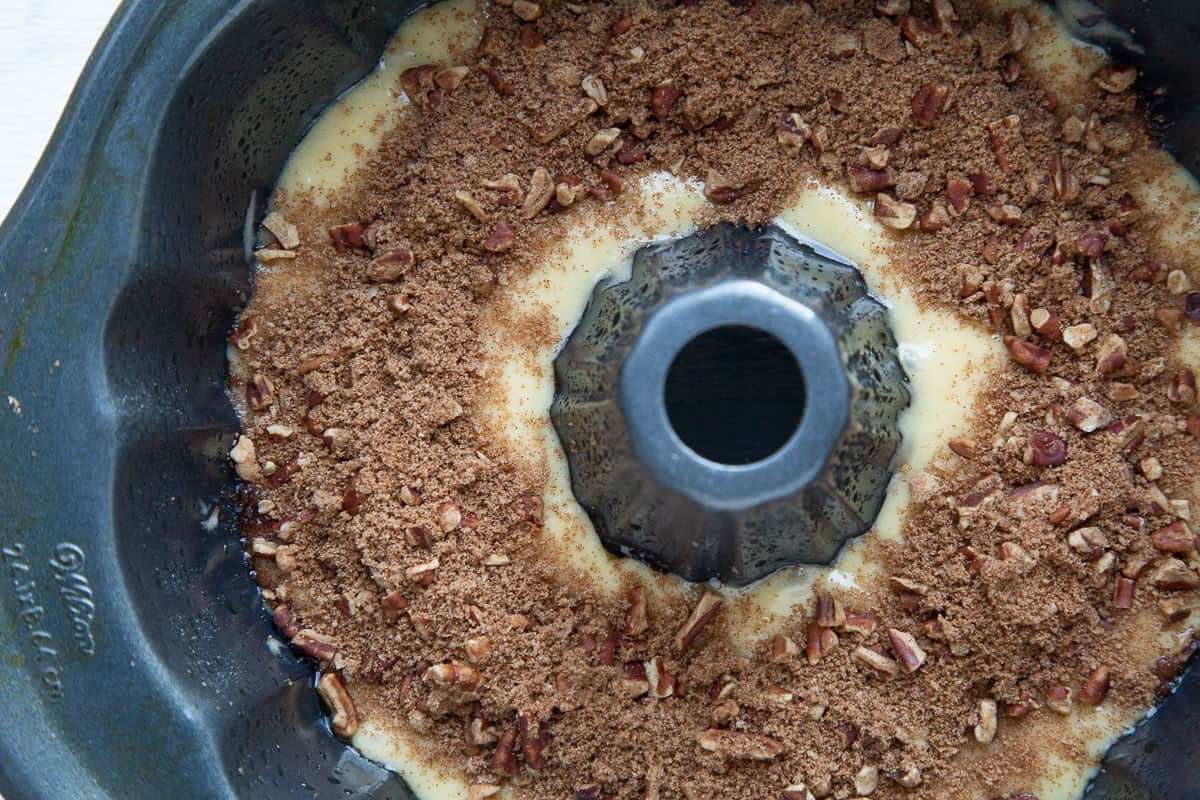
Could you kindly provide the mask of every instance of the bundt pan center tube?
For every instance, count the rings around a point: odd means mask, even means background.
[[[684,239],[652,245],[635,254],[631,280],[597,288],[583,319],[556,362],[558,389],[551,413],[571,467],[575,495],[591,515],[606,546],[698,582],[713,578],[746,585],[788,564],[829,562],[847,540],[866,531],[881,507],[898,443],[897,415],[908,405],[909,395],[884,306],[868,294],[859,270],[801,245],[776,227],[753,232],[723,224]]]
[[[252,579],[245,570],[232,501],[212,505],[233,483],[224,457],[239,426],[225,393],[226,336],[250,290],[249,237],[291,149],[325,106],[373,67],[392,32],[420,3],[379,0],[131,0],[123,5],[92,58],[45,156],[0,234],[0,327],[4,348],[0,392],[10,399],[0,424],[5,450],[0,548],[5,577],[0,593],[0,699],[9,720],[0,732],[0,795],[9,800],[44,798],[412,798],[402,781],[329,736],[311,683],[312,671],[276,642]],[[1168,120],[1162,138],[1194,174],[1200,167],[1200,6],[1183,0],[1069,4],[1083,35],[1105,33],[1102,12],[1135,35],[1137,49],[1117,52],[1143,69],[1154,119]],[[1089,798],[1187,800],[1199,797],[1200,678],[1190,670],[1175,697],[1110,752]],[[687,431],[686,409],[670,421]]]

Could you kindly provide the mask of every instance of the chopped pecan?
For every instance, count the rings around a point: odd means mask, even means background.
[[[629,601],[630,605],[627,614],[623,634],[628,637],[640,635],[648,629],[647,606],[644,587],[638,585],[630,592]]]
[[[675,637],[676,648],[681,651],[687,650],[716,615],[724,601],[722,596],[706,589],[687,620],[677,633]]]
[[[532,772],[536,773],[544,769],[546,765],[545,751],[549,742],[549,734],[542,724],[532,712],[519,711],[517,716],[519,737],[522,758],[527,768]]]
[[[1065,462],[1067,453],[1067,446],[1065,440],[1058,436],[1047,431],[1034,431],[1029,438],[1029,463],[1035,466],[1058,466]]]
[[[1150,575],[1150,581],[1157,588],[1163,591],[1183,591],[1195,589],[1200,586],[1200,576],[1183,562],[1175,558],[1165,558],[1156,562],[1153,570]]]
[[[758,179],[753,179],[738,181],[731,179],[714,170],[709,170],[706,175],[704,192],[706,197],[713,203],[718,205],[731,203],[757,190],[761,183]]]
[[[783,634],[777,634],[772,638],[770,659],[772,663],[785,663],[793,659],[799,652],[799,647],[791,638]]]
[[[950,89],[945,85],[930,83],[926,83],[913,96],[911,100],[912,116],[921,123],[931,124],[938,118],[945,108],[949,99]]]
[[[987,744],[993,741],[997,732],[998,722],[998,709],[996,701],[991,699],[981,699],[978,703],[977,713],[978,721],[974,728],[974,737],[978,743]]]
[[[472,692],[480,687],[483,681],[481,673],[473,667],[465,664],[451,662],[432,665],[425,672],[423,678],[425,682],[466,692]]]
[[[1109,334],[1102,341],[1097,351],[1096,373],[1100,375],[1108,376],[1119,372],[1125,367],[1128,361],[1128,352],[1125,340],[1117,334]]]
[[[651,91],[651,99],[650,104],[653,115],[660,120],[665,120],[670,114],[672,109],[683,94],[683,90],[673,83],[667,82],[655,86]]]
[[[516,743],[517,735],[515,731],[508,731],[501,736],[490,764],[490,770],[499,775],[511,778],[519,777],[520,771],[516,753]]]
[[[1050,362],[1050,352],[1015,336],[1007,335],[1003,337],[1003,342],[1009,351],[1013,361],[1028,370],[1038,374],[1045,374]]]
[[[1029,320],[1031,325],[1043,338],[1053,341],[1063,340],[1063,331],[1059,317],[1045,308],[1035,308],[1030,311]]]
[[[411,248],[401,247],[392,250],[372,260],[367,267],[367,278],[373,282],[387,282],[396,281],[406,273],[415,263],[415,258]]]
[[[401,594],[399,590],[394,590],[385,596],[381,601],[381,611],[385,623],[392,624],[399,620],[403,614],[409,609],[409,604],[406,598]]]
[[[534,171],[531,178],[530,188],[521,207],[520,214],[523,219],[531,219],[543,211],[550,202],[555,192],[555,183],[546,169],[539,166]]]
[[[951,0],[931,0],[930,6],[934,21],[939,31],[945,35],[956,35],[962,31],[961,21]]]
[[[836,648],[838,644],[838,636],[833,630],[819,626],[815,621],[808,625],[806,633],[806,654],[808,662],[814,665]]]
[[[848,165],[846,169],[848,182],[852,191],[860,193],[873,193],[894,185],[895,181],[892,172],[886,169],[874,169],[860,165]]]
[[[1195,540],[1185,521],[1178,519],[1165,526],[1158,529],[1151,534],[1151,541],[1155,548],[1162,552],[1173,553],[1189,553],[1195,551]]]
[[[911,227],[916,220],[917,210],[915,206],[909,203],[897,200],[886,193],[878,193],[874,206],[874,215],[878,221],[887,227],[897,230],[903,230]]]
[[[1046,691],[1045,700],[1047,706],[1056,713],[1064,715],[1070,714],[1072,705],[1073,692],[1069,687],[1063,686],[1053,686]]]
[[[317,684],[318,693],[330,711],[330,726],[334,734],[345,741],[353,738],[359,727],[360,719],[353,700],[340,677],[336,673],[328,672],[321,675]]]
[[[786,748],[782,742],[764,735],[747,732],[716,729],[709,729],[697,735],[697,742],[705,750],[733,759],[764,761],[773,760],[785,752]]]
[[[889,677],[895,676],[899,670],[899,666],[896,661],[870,648],[860,645],[851,654],[853,659],[875,670],[882,675]]]
[[[892,628],[887,631],[889,642],[900,664],[906,672],[910,673],[914,672],[924,664],[927,658],[925,651],[921,648],[912,634]]]
[[[818,594],[816,605],[816,622],[819,626],[827,628],[835,628],[841,626],[846,620],[846,613],[841,601],[831,595]]]
[[[1136,585],[1134,581],[1123,576],[1118,578],[1114,589],[1113,602],[1113,607],[1124,610],[1132,608]]]
[[[1105,666],[1099,666],[1089,674],[1078,694],[1079,701],[1090,706],[1099,706],[1107,696],[1110,686],[1110,672]]]
[[[902,37],[915,47],[920,49],[937,40],[940,32],[934,24],[923,19],[905,14],[898,22]]]
[[[791,113],[784,116],[776,134],[777,144],[786,152],[793,155],[798,154],[811,136],[812,129],[799,114]]]
[[[1125,92],[1136,82],[1138,75],[1138,69],[1130,65],[1118,64],[1114,63],[1104,66],[1094,78],[1097,85],[1106,92],[1117,94]]]
[[[659,699],[664,699],[675,694],[678,684],[675,674],[668,671],[662,658],[656,657],[644,663],[644,667],[650,696]]]

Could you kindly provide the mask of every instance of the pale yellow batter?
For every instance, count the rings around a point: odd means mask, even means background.
[[[635,571],[655,591],[674,594],[686,588],[679,580],[653,572],[636,561],[614,557],[602,547],[586,515],[572,497],[567,465],[548,415],[554,389],[552,364],[557,348],[532,351],[513,323],[526,318],[552,319],[564,341],[576,325],[598,280],[628,276],[633,253],[646,242],[690,234],[704,221],[709,208],[701,187],[661,172],[644,178],[621,206],[641,213],[584,220],[519,283],[507,286],[494,306],[489,353],[490,398],[502,398],[484,408],[485,421],[518,452],[548,465],[551,476],[545,497],[548,540],[598,587],[617,587],[620,575]],[[784,570],[750,588],[726,591],[730,617],[748,654],[798,605],[810,602],[814,584],[825,581],[850,589],[877,567],[862,557],[873,537],[899,538],[912,482],[968,420],[983,378],[1007,356],[998,338],[947,313],[920,308],[889,266],[890,238],[861,203],[830,187],[812,183],[798,188],[794,200],[775,222],[795,236],[822,244],[859,264],[871,291],[888,305],[901,360],[911,379],[912,404],[899,421],[904,440],[884,506],[870,534],[850,545],[832,568],[801,567]],[[478,38],[483,14],[474,0],[447,0],[413,15],[402,27],[384,55],[378,70],[328,111],[295,152],[279,182],[290,197],[309,196],[322,205],[396,122],[392,111],[407,104],[397,78],[404,69],[426,63],[455,64]],[[399,771],[423,800],[467,798],[463,776],[423,758],[419,741],[367,718],[353,742],[364,754]],[[1074,86],[1085,82],[1103,59],[1095,50],[1070,42],[1040,5],[1027,8],[1036,34],[1021,59],[1068,103]],[[1182,169],[1151,172],[1172,176],[1140,190],[1140,203],[1172,210],[1158,234],[1181,252],[1200,252],[1200,191]],[[1097,761],[1112,740],[1136,720],[1102,708],[1085,719],[1041,716],[1025,722],[1027,735],[1084,747]],[[1078,796],[1095,771],[1090,763],[1069,763],[1047,747],[1044,774],[1056,776],[1028,788],[1042,800],[1070,800]],[[1194,327],[1181,341],[1181,358],[1200,366],[1200,333]],[[287,283],[285,265],[263,268],[258,291]],[[1156,151],[1136,155],[1150,165],[1170,157]],[[1162,648],[1175,650],[1170,634],[1163,634]],[[1026,4],[1000,0],[995,5],[1007,8]],[[1157,632],[1157,619],[1144,627]],[[969,749],[957,757],[976,757]]]

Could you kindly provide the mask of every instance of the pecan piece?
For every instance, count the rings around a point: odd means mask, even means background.
[[[645,667],[643,663],[629,663],[623,667],[617,682],[617,688],[622,696],[631,700],[639,698],[649,692],[650,686]]]
[[[987,744],[993,741],[997,732],[998,724],[998,707],[996,701],[991,699],[981,699],[978,703],[978,722],[974,727],[974,737],[980,744]]]
[[[886,193],[878,193],[874,206],[874,215],[879,222],[887,227],[897,230],[903,230],[911,227],[916,220],[917,210],[915,206],[909,203],[897,200]]]
[[[1020,117],[1016,115],[1010,115],[988,124],[988,129],[993,151],[998,165],[1003,172],[1010,172],[1021,162],[1026,160],[1027,156],[1020,126],[1021,122]]]
[[[539,166],[533,171],[530,188],[521,207],[520,216],[525,219],[531,219],[543,211],[550,202],[555,192],[555,183],[546,169]]]
[[[921,123],[932,124],[944,110],[948,102],[950,91],[949,87],[939,84],[929,83],[923,85],[913,96],[911,100],[912,116]]]
[[[1130,450],[1140,445],[1145,440],[1145,419],[1138,415],[1130,415],[1106,427],[1106,433],[1116,437],[1117,449],[1123,452]]]
[[[899,666],[896,661],[870,648],[860,645],[851,654],[853,659],[873,669],[885,677],[895,676],[899,670]]]
[[[520,771],[516,753],[516,743],[517,735],[515,731],[508,731],[501,736],[490,764],[490,770],[499,775],[511,778],[519,777]]]
[[[469,74],[470,68],[466,66],[456,66],[441,70],[434,77],[434,81],[440,88],[446,92],[451,92],[458,88]]]
[[[1009,351],[1013,361],[1028,370],[1037,374],[1045,374],[1050,362],[1050,352],[1015,336],[1007,335],[1003,337],[1003,342]]]
[[[1094,80],[1099,87],[1108,93],[1119,94],[1126,91],[1136,82],[1138,75],[1138,69],[1130,65],[1118,64],[1113,63],[1106,66],[1096,75]]]
[[[247,384],[245,390],[246,405],[253,411],[263,411],[271,407],[275,400],[275,386],[265,375],[255,373]]]
[[[549,742],[549,736],[548,732],[532,712],[519,711],[517,716],[519,737],[522,758],[530,771],[536,773],[544,769],[546,765],[545,751]]]
[[[1117,373],[1125,367],[1128,361],[1128,352],[1125,340],[1117,334],[1109,334],[1102,341],[1097,351],[1096,370],[1097,374],[1104,376],[1109,376]]]
[[[1164,558],[1158,562],[1150,576],[1151,583],[1157,588],[1163,591],[1188,591],[1200,587],[1200,576],[1183,562],[1175,558]]]
[[[746,732],[717,729],[710,729],[697,734],[697,742],[703,749],[729,758],[743,760],[770,761],[781,755],[787,749],[783,743],[768,736]]]
[[[777,144],[786,152],[792,155],[797,155],[811,136],[813,130],[799,114],[792,113],[784,116],[776,134]]]
[[[868,615],[852,613],[848,613],[845,621],[839,630],[844,633],[854,633],[865,637],[874,632],[878,625],[877,620],[873,617]]]
[[[1173,625],[1188,619],[1191,615],[1192,609],[1185,604],[1180,598],[1168,598],[1159,601],[1158,605],[1165,625]]]
[[[704,629],[716,615],[724,601],[722,596],[706,589],[687,620],[677,633],[675,637],[676,648],[681,651],[687,650]]]
[[[1054,154],[1051,166],[1051,180],[1056,199],[1062,202],[1070,202],[1078,197],[1080,190],[1079,181],[1066,163],[1061,154]]]
[[[1045,308],[1035,308],[1030,311],[1029,320],[1031,325],[1043,338],[1053,341],[1063,340],[1063,332],[1060,318]]]
[[[887,630],[889,642],[897,658],[905,672],[913,673],[925,663],[927,655],[910,633],[893,628]]]
[[[777,634],[772,638],[770,660],[773,663],[785,663],[793,659],[799,652],[799,647],[791,638],[783,634]]]
[[[974,188],[970,180],[960,175],[947,174],[947,194],[954,214],[961,215],[969,208],[971,196],[974,192]]]
[[[405,569],[406,578],[413,583],[419,586],[426,587],[431,585],[437,581],[437,573],[440,563],[438,559],[434,559],[431,561],[416,565]]]
[[[404,247],[392,250],[372,260],[367,267],[367,278],[373,282],[389,282],[396,281],[406,273],[415,263],[415,258],[411,249]]]
[[[1048,689],[1045,696],[1046,705],[1054,712],[1063,715],[1071,714],[1072,700],[1073,692],[1069,687],[1063,686],[1053,686]]]
[[[360,722],[358,712],[353,701],[342,680],[336,673],[329,672],[321,675],[317,685],[318,693],[330,711],[330,726],[334,734],[345,741],[351,739],[358,730]]]
[[[500,220],[494,226],[482,246],[487,252],[497,254],[509,251],[515,244],[515,233],[510,225],[505,220]]]
[[[833,630],[819,626],[815,621],[808,625],[806,633],[806,654],[808,662],[813,666],[838,646],[839,638]]]
[[[1155,548],[1165,553],[1189,553],[1195,551],[1195,540],[1185,521],[1180,519],[1154,531],[1151,535],[1151,541]]]
[[[731,203],[755,191],[761,185],[761,181],[754,179],[739,181],[732,180],[714,170],[709,170],[706,175],[704,191],[707,198],[713,203],[718,205]]]
[[[1107,696],[1111,680],[1109,670],[1103,666],[1099,666],[1089,674],[1078,694],[1079,701],[1090,706],[1099,706]]]
[[[309,629],[305,629],[298,632],[291,642],[292,646],[303,655],[323,665],[330,663],[334,658],[337,648],[330,638],[316,631]]]
[[[1114,589],[1113,606],[1118,609],[1126,610],[1132,608],[1136,585],[1134,581],[1123,576],[1118,578]]]
[[[1079,398],[1067,412],[1067,421],[1073,426],[1085,433],[1090,433],[1108,425],[1112,422],[1112,416],[1108,409],[1088,397],[1084,396]]]
[[[281,604],[275,608],[272,614],[272,618],[274,623],[284,637],[290,640],[296,637],[299,632],[299,628],[291,611],[289,606],[285,604]]]
[[[651,92],[650,104],[653,115],[660,120],[665,120],[670,114],[677,101],[682,97],[684,91],[672,83],[668,82],[654,86]]]
[[[678,684],[675,674],[668,671],[662,658],[656,657],[644,663],[644,668],[650,696],[659,699],[664,699],[675,694]]]
[[[471,692],[479,688],[483,681],[481,673],[473,667],[465,664],[450,662],[430,666],[424,673],[423,678],[425,682],[466,692]]]
[[[852,191],[859,193],[874,193],[891,186],[895,183],[894,177],[891,171],[886,169],[873,169],[869,167],[860,165],[848,165],[846,169],[848,182]]]
[[[407,600],[398,590],[394,590],[384,597],[381,601],[381,612],[385,623],[392,624],[399,620],[403,614],[409,609],[409,604]]]
[[[945,35],[956,35],[962,31],[961,21],[951,0],[931,0],[931,12],[935,23],[939,31]]]
[[[1172,402],[1189,407],[1195,405],[1198,396],[1196,375],[1192,369],[1185,367],[1178,370],[1172,379],[1167,391],[1168,399]]]
[[[948,226],[952,220],[950,214],[942,203],[935,201],[927,211],[920,216],[917,224],[919,229],[923,231],[938,231]]]
[[[816,613],[816,623],[820,626],[826,628],[833,628],[841,626],[846,620],[846,615],[844,607],[840,600],[830,595],[821,594],[817,595]]]
[[[940,32],[934,24],[917,17],[907,15],[900,18],[899,25],[902,37],[917,48],[921,49],[933,42],[938,38]]]
[[[1065,440],[1058,436],[1047,431],[1036,431],[1030,434],[1028,450],[1030,463],[1035,466],[1058,466],[1065,462],[1067,453],[1067,446]]]
[[[644,587],[638,585],[630,593],[630,603],[623,632],[626,637],[636,636],[645,632],[648,628],[647,606]]]

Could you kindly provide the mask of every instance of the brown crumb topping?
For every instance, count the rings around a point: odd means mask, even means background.
[[[230,338],[245,373],[232,388],[245,402],[245,434],[234,449],[249,554],[280,631],[326,671],[320,686],[339,735],[351,737],[364,717],[421,735],[433,759],[462,766],[479,797],[510,781],[528,798],[960,797],[984,785],[999,798],[1025,792],[1058,728],[1101,704],[1128,711],[1152,705],[1192,651],[1186,621],[1200,578],[1189,500],[1200,434],[1195,375],[1170,356],[1182,328],[1200,321],[1195,254],[1157,251],[1158,210],[1140,205],[1129,189],[1148,179],[1129,156],[1149,143],[1127,69],[1106,67],[1076,105],[1064,105],[1023,71],[1020,52],[1035,33],[1020,11],[990,18],[973,2],[624,2],[605,5],[516,0],[491,7],[485,39],[453,62],[406,71],[401,83],[413,106],[330,207],[279,196],[262,261],[279,265]],[[714,219],[766,225],[811,176],[871,200],[875,216],[893,232],[893,268],[927,305],[948,309],[1003,337],[1012,362],[989,377],[968,430],[913,481],[903,543],[873,546],[888,579],[857,592],[828,590],[750,655],[729,645],[721,595],[696,589],[688,602],[667,602],[631,583],[613,598],[545,553],[542,499],[547,466],[501,445],[480,414],[489,369],[483,346],[490,303],[581,216],[629,202],[625,187],[655,169],[703,181]],[[1162,631],[1174,633],[1179,651],[1156,661]],[[545,343],[554,331],[533,323],[521,334]]]

